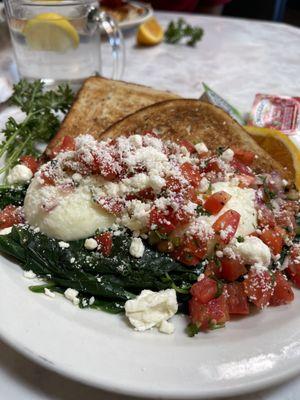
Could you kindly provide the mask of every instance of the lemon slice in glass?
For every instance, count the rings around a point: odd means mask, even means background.
[[[44,51],[65,52],[71,49],[77,48],[79,44],[79,37],[78,33],[72,24],[62,15],[54,13],[42,13],[27,21],[23,31],[27,44],[31,49],[39,51]]]

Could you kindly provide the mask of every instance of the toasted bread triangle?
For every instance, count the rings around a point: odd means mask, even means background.
[[[58,132],[48,145],[46,154],[50,154],[52,149],[60,144],[65,135],[75,137],[81,134],[88,133],[95,136],[105,130],[114,123],[128,115],[142,108],[163,100],[179,98],[177,95],[169,92],[160,91],[141,85],[119,81],[112,80],[100,77],[90,77],[84,83],[81,89],[78,93],[71,109],[64,120]]]
[[[253,151],[257,156],[254,161],[254,168],[259,172],[271,172],[276,171],[280,173],[282,177],[291,180],[291,175],[285,169],[260,147],[240,125],[221,109],[208,103],[197,100],[183,99],[165,101],[151,105],[132,114],[126,117],[122,120],[114,124],[103,133],[98,136],[99,139],[112,138],[122,135],[145,131],[155,129],[160,132],[160,136],[164,139],[170,139],[176,141],[186,139],[194,143],[204,142],[210,150],[214,150],[220,147],[235,147]]]

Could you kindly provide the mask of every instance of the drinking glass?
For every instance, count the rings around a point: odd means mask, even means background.
[[[5,0],[5,13],[8,23],[18,69],[21,76],[29,80],[42,79],[46,85],[56,85],[63,81],[67,81],[76,85],[81,83],[86,77],[102,73],[101,50],[101,32],[105,32],[112,50],[112,78],[117,80],[121,77],[124,67],[124,46],[121,32],[114,20],[105,12],[100,11],[99,1],[91,0]]]

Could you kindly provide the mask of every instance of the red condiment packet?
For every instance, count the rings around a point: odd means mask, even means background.
[[[249,124],[261,127],[272,128],[279,130],[289,135],[300,134],[300,97],[296,97],[278,96],[262,94],[256,94],[251,113]]]

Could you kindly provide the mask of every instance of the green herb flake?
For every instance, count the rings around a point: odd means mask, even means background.
[[[201,40],[203,36],[204,32],[201,27],[194,27],[188,24],[183,18],[180,18],[176,21],[171,21],[168,26],[164,34],[165,42],[171,44],[175,44],[181,42],[184,38],[184,43],[189,46],[195,46],[197,42]]]
[[[195,324],[191,323],[187,326],[186,331],[186,332],[189,337],[193,337],[194,336],[200,332],[200,328]]]
[[[237,239],[238,242],[241,243],[245,241],[244,237],[240,236],[238,236]]]

